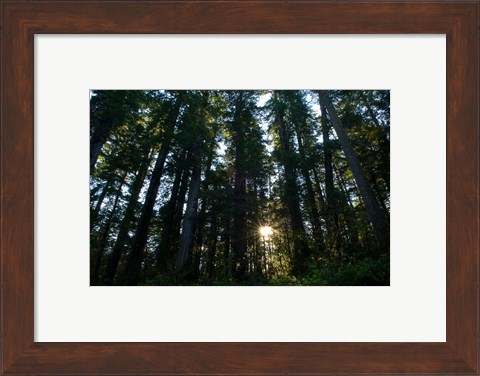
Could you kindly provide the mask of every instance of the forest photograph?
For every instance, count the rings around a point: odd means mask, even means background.
[[[390,90],[90,90],[90,286],[388,286],[390,282]]]

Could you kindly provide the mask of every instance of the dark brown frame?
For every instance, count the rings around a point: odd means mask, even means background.
[[[401,374],[479,374],[479,319],[478,315],[479,281],[479,30],[479,1],[334,1],[150,1],[110,0],[24,1],[2,0],[1,84],[1,269],[2,374],[139,374],[230,374]],[[33,35],[42,33],[193,33],[262,34],[281,33],[304,34],[439,33],[447,35],[447,343],[34,343],[34,288],[33,270],[34,240],[33,71]]]

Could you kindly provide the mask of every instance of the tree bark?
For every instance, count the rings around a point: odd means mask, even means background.
[[[125,244],[128,238],[128,233],[131,225],[134,219],[135,209],[146,175],[150,161],[150,150],[149,150],[142,161],[134,181],[130,189],[130,196],[119,231],[117,238],[104,274],[104,285],[113,285],[117,271],[118,265],[124,250]]]
[[[285,173],[285,187],[284,200],[289,211],[292,230],[295,253],[292,271],[294,275],[301,275],[305,272],[310,251],[307,244],[304,226],[299,204],[298,191],[296,181],[296,175],[293,160],[293,156],[290,147],[290,138],[288,135],[284,118],[285,114],[283,108],[279,108],[280,104],[276,107],[276,120],[278,123],[282,155],[282,162]]]
[[[197,140],[197,144],[193,153],[195,160],[190,183],[187,202],[186,209],[182,226],[182,231],[176,265],[176,271],[177,273],[181,272],[191,255],[191,249],[193,238],[194,227],[196,220],[196,211],[198,203],[198,197],[201,180],[201,165],[203,150],[203,140]]]
[[[94,268],[93,274],[91,277],[91,283],[97,283],[99,277],[99,273],[102,260],[105,253],[105,250],[112,223],[116,210],[119,200],[122,194],[122,188],[125,182],[126,177],[128,173],[125,173],[116,192],[116,195],[113,207],[105,224],[102,234],[101,240],[99,245]]]
[[[324,195],[318,174],[316,166],[313,166],[312,171],[313,173],[316,190],[319,203],[319,208],[321,215],[325,218],[325,222],[327,218],[326,211],[326,205]]]
[[[307,165],[303,142],[298,125],[295,122],[295,129],[300,157],[300,166],[305,183],[307,203],[310,220],[312,225],[313,235],[317,249],[321,253],[325,251],[325,247],[323,235],[320,222],[320,217],[318,209],[316,203],[315,196],[308,166]]]
[[[381,247],[388,249],[390,240],[389,237],[389,222],[383,213],[381,207],[376,199],[372,189],[367,180],[350,140],[345,132],[340,119],[332,103],[327,91],[319,91],[320,102],[324,105],[329,115],[348,163],[351,169],[361,195],[364,201],[368,217],[373,226],[374,232]]]
[[[208,155],[205,174],[205,178],[201,185],[202,187],[202,192],[200,193],[201,203],[202,203],[200,212],[198,216],[198,220],[196,221],[194,231],[196,230],[197,236],[196,234],[195,245],[196,252],[194,255],[194,263],[193,261],[194,269],[192,275],[193,278],[199,278],[200,270],[200,263],[202,259],[208,259],[203,253],[204,239],[205,233],[206,211],[208,204],[209,206],[208,200],[207,193],[211,178],[211,169],[214,156],[214,145],[212,145]]]
[[[342,194],[343,202],[345,209],[343,210],[344,214],[344,218],[346,225],[348,229],[347,236],[349,235],[350,247],[351,249],[355,249],[358,245],[358,242],[357,219],[354,212],[354,207],[348,191],[346,185],[345,181],[342,176],[338,168],[335,165],[334,168],[339,188]]]
[[[165,209],[163,217],[164,221],[164,225],[162,231],[160,243],[156,251],[156,265],[159,270],[165,270],[167,263],[171,256],[171,242],[176,222],[175,220],[176,216],[177,201],[181,199],[183,207],[184,196],[185,197],[187,183],[183,181],[188,179],[188,170],[185,165],[187,153],[185,149],[181,154],[177,163],[174,181],[171,190],[171,195]],[[183,189],[181,187],[185,187],[182,197],[180,193]],[[181,213],[179,215],[181,218]]]
[[[331,149],[329,124],[327,118],[327,112],[324,105],[320,102],[322,115],[321,120],[321,124],[323,144],[325,171],[325,187],[326,205],[327,219],[326,223],[330,238],[333,243],[332,245],[334,248],[338,248],[338,243],[337,245],[339,226],[338,205],[338,200],[337,193],[334,186],[332,153]]]
[[[236,103],[235,113],[233,121],[233,144],[235,148],[235,160],[234,165],[235,169],[234,178],[233,205],[233,224],[232,249],[233,253],[232,262],[232,275],[238,280],[244,279],[246,272],[247,231],[246,208],[246,184],[244,130],[247,125],[243,123],[243,111],[245,111],[242,93]]]
[[[176,254],[180,244],[180,233],[182,224],[183,212],[186,200],[187,191],[189,187],[189,180],[191,176],[191,166],[183,172],[182,179],[175,208],[175,214],[173,218],[172,230],[171,234],[169,238],[170,239],[169,248],[172,254],[176,256]],[[173,263],[176,264],[176,258]]]

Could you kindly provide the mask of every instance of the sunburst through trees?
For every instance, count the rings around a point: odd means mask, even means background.
[[[90,192],[91,198],[90,275],[92,285],[389,285],[390,150],[390,106],[389,90],[151,90],[145,91],[93,90],[90,101]]]

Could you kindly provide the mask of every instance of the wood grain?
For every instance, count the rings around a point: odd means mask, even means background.
[[[78,1],[2,1],[1,92],[1,220],[0,226],[1,274],[2,374],[50,374],[54,375],[83,374],[204,374],[255,375],[288,374],[478,374],[479,222],[479,94],[479,1],[365,1],[361,2],[283,1]],[[447,38],[447,343],[151,343],[33,343],[34,261],[33,36],[40,33],[138,33],[309,34],[445,33]]]

